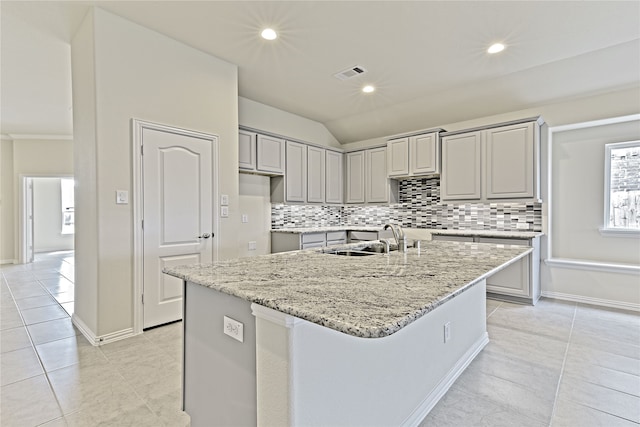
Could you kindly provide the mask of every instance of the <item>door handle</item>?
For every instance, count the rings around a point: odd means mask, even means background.
[[[213,237],[213,233],[209,234],[210,233],[205,233],[200,236],[198,236],[198,239],[208,239],[209,237]]]

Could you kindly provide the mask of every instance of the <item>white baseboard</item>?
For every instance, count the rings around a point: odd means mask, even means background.
[[[597,298],[587,297],[579,295],[568,294],[555,292],[544,291],[540,293],[542,297],[557,299],[593,305],[640,312],[640,304]]]
[[[0,264],[16,264],[19,262],[15,259],[6,259],[4,260],[0,260]]]
[[[446,393],[456,380],[464,371],[480,352],[489,342],[488,334],[486,331],[483,336],[461,357],[447,374],[435,388],[409,416],[404,421],[401,425],[406,427],[413,426],[419,426],[424,419]]]
[[[74,313],[72,317],[72,322],[80,331],[87,340],[94,346],[98,346],[127,338],[134,336],[133,328],[129,328],[118,331],[100,336],[98,336]]]

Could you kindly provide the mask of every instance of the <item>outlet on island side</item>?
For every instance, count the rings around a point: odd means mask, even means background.
[[[448,322],[444,324],[444,343],[447,343],[451,338],[451,333],[450,322]]]
[[[256,250],[257,248],[257,242],[255,241],[249,241],[248,244],[248,250]]]
[[[243,323],[237,321],[224,315],[224,328],[223,330],[224,334],[229,336],[234,339],[238,340],[239,342],[243,342]]]

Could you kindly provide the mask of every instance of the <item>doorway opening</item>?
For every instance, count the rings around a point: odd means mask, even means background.
[[[21,206],[19,244],[19,263],[30,263],[34,261],[36,254],[48,253],[64,251],[71,253],[74,249],[74,225],[75,221],[73,176],[63,175],[59,176],[21,176],[20,183]]]

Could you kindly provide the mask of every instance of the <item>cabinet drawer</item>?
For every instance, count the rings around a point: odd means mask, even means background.
[[[378,238],[378,232],[358,231],[350,231],[349,234],[349,241],[364,241],[377,240]]]
[[[326,240],[329,241],[341,240],[346,241],[346,231],[337,231],[333,232],[327,232],[326,235]]]
[[[307,243],[324,243],[325,241],[325,233],[309,233],[307,234],[303,234],[302,237],[302,241],[303,245]]]

